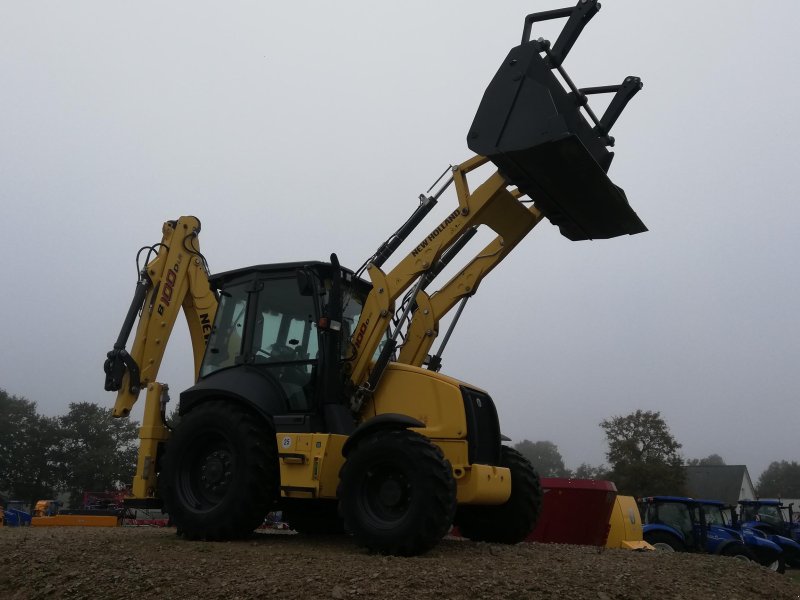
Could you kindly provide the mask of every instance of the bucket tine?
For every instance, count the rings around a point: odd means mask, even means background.
[[[522,43],[511,50],[485,92],[468,135],[468,145],[471,150],[491,160],[509,184],[530,196],[550,221],[559,227],[564,236],[572,240],[601,239],[648,231],[628,203],[624,192],[609,179],[607,173],[614,155],[607,148],[615,143],[609,132],[628,102],[643,87],[639,77],[627,77],[620,85],[578,89],[561,64],[586,24],[600,10],[597,0],[579,0],[575,7],[535,13],[526,17]],[[533,23],[567,17],[567,22],[553,47],[544,39],[530,40]],[[602,117],[598,118],[589,106],[587,96],[600,93],[615,93],[614,97]]]
[[[526,17],[523,33],[522,43],[530,42],[530,36],[533,23],[559,18],[568,17],[568,20],[557,39],[550,54],[551,67],[561,65],[585,26],[589,21],[600,9],[600,3],[596,0],[581,0],[575,7],[541,12],[531,14]]]
[[[599,136],[608,136],[610,130],[625,107],[635,94],[642,89],[643,85],[640,78],[635,76],[627,76],[621,85],[604,86],[589,88],[582,88],[579,90],[584,96],[603,93],[615,93],[614,97],[607,108],[595,129]],[[614,145],[613,138],[609,138],[610,146]]]

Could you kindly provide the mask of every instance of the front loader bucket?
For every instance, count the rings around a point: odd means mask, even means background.
[[[614,184],[606,174],[614,155],[607,148],[615,141],[607,133],[629,100],[642,86],[639,77],[627,77],[621,85],[578,90],[562,68],[561,63],[588,19],[599,9],[599,3],[583,0],[573,8],[533,14],[527,17],[523,43],[511,50],[486,90],[468,135],[468,145],[471,150],[490,159],[509,183],[531,197],[549,220],[570,240],[602,239],[648,231],[630,206],[623,190]],[[537,21],[566,16],[570,19],[552,49],[546,40],[528,41],[531,24]],[[615,96],[602,118],[598,120],[587,104],[586,95],[615,91]],[[558,71],[572,91],[567,91],[555,75],[554,70]],[[592,127],[581,112],[581,105],[596,124]]]

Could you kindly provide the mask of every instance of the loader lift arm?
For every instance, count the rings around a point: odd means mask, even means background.
[[[405,335],[405,341],[400,350],[397,362],[422,367],[438,334],[439,321],[459,302],[468,298],[475,294],[482,279],[488,275],[545,216],[533,203],[524,212],[515,209],[501,229],[494,229],[500,234],[479,252],[476,256],[443,286],[432,295],[428,295],[423,289],[418,292],[415,299],[416,307]],[[440,365],[439,358],[435,358],[428,367],[437,371]],[[513,190],[508,193],[517,200],[520,196],[518,190]],[[457,166],[466,174],[470,164]],[[466,187],[460,187],[458,193],[469,193]],[[481,163],[472,163],[474,168]]]
[[[199,249],[198,238],[201,223],[194,217],[182,217],[175,221],[168,221],[163,225],[161,242],[151,248],[142,248],[157,255],[140,270],[133,299],[118,337],[104,364],[106,390],[118,392],[112,416],[123,417],[128,416],[142,389],[147,389],[140,438],[139,454],[132,495],[139,500],[155,496],[157,448],[169,437],[164,415],[168,387],[156,381],[165,349],[181,308],[185,314],[191,339],[196,380],[217,308],[217,298],[209,283],[207,265]],[[139,321],[131,351],[127,352],[125,347],[138,313]]]
[[[351,409],[358,413],[366,398],[374,392],[397,347],[397,336],[408,316],[412,317],[398,362],[421,366],[437,332],[438,322],[458,301],[474,293],[480,282],[544,216],[570,240],[604,239],[648,231],[631,207],[623,191],[606,175],[614,155],[606,149],[616,143],[608,133],[629,101],[643,86],[639,77],[627,76],[621,85],[578,89],[561,65],[585,26],[601,7],[597,0],[579,0],[575,7],[535,13],[526,17],[522,43],[510,51],[485,93],[468,134],[468,145],[477,155],[452,170],[459,206],[388,273],[381,270],[382,264],[433,207],[443,189],[434,197],[425,197],[411,218],[373,257],[367,268],[373,286],[350,343],[355,354],[347,374]],[[446,251],[484,223],[499,235],[435,295],[429,296],[423,291]],[[547,39],[530,40],[533,23],[558,18],[568,19],[553,48]],[[499,169],[470,194],[465,175],[490,160]],[[413,285],[412,300],[405,306],[394,333],[384,342],[384,336],[394,315],[395,301]],[[587,96],[601,93],[616,94],[600,120],[589,106]],[[518,200],[526,194],[535,202],[528,209]],[[383,349],[373,365],[372,358],[383,340]],[[568,84],[566,90],[554,71]]]

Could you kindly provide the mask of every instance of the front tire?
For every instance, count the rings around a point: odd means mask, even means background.
[[[666,552],[681,552],[686,551],[685,545],[676,537],[663,531],[654,531],[643,534],[644,540],[655,548],[656,550]]]
[[[210,401],[200,405],[182,417],[181,422],[166,446],[164,465],[160,483],[166,510],[179,533],[190,539],[222,540],[239,539],[248,535],[261,525],[277,499],[279,487],[276,440],[272,427],[263,420],[233,403],[221,401]]]
[[[508,500],[500,505],[461,505],[455,519],[461,535],[475,541],[509,544],[522,542],[533,530],[539,515],[542,493],[538,476],[530,462],[516,450],[502,445],[500,465],[509,469],[511,476],[511,494]]]
[[[339,508],[346,530],[352,533],[359,543],[373,552],[405,556],[418,555],[432,548],[449,530],[456,509],[456,485],[450,464],[437,446],[424,436],[408,430],[379,431],[360,440],[350,453],[340,472],[340,482],[338,490]]]

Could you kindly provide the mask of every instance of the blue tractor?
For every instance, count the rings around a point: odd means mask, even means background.
[[[695,552],[734,557],[747,562],[754,561],[772,566],[777,570],[781,564],[779,558],[782,553],[780,546],[771,541],[756,535],[745,534],[730,527],[726,524],[721,511],[724,503],[674,496],[654,496],[640,499],[639,505],[642,518],[644,539],[658,550],[665,551]]]
[[[747,548],[753,555],[755,560],[760,564],[778,573],[784,573],[789,555],[800,550],[800,545],[788,538],[776,535],[769,535],[762,531],[745,526],[737,520],[734,507],[728,506],[721,502],[709,500],[700,500],[703,504],[707,522],[710,526],[730,529],[740,533]]]
[[[785,505],[779,500],[740,500],[739,505],[739,515],[737,523],[741,528],[762,532],[784,548],[786,564],[796,569],[800,567],[800,523],[794,521],[793,504]]]
[[[27,526],[31,525],[31,514],[28,512],[23,510],[23,501],[11,500],[6,503],[5,507],[3,510],[4,526]]]

